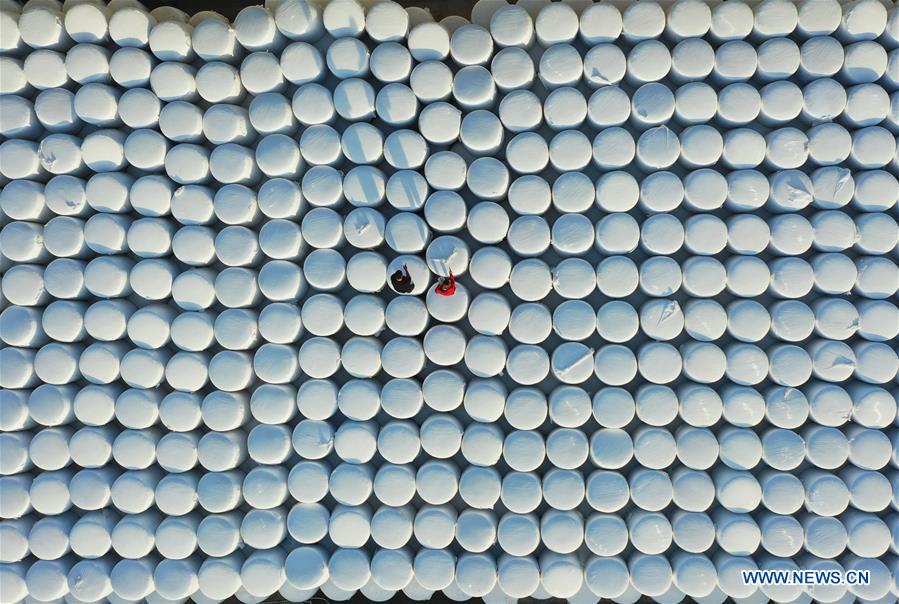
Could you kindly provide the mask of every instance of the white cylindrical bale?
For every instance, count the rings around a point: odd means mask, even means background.
[[[153,127],[158,124],[161,111],[161,103],[158,97],[152,91],[142,88],[136,88],[125,91],[119,99],[118,108],[118,115],[124,124],[133,128],[146,128]]]
[[[705,79],[713,70],[716,63],[716,53],[708,43],[698,38],[689,37],[680,40],[674,47],[671,54],[671,70],[669,74],[674,82],[681,84]]]
[[[517,306],[510,316],[509,329],[510,335],[518,341],[525,344],[537,344],[544,341],[550,334],[552,330],[552,317],[550,311],[545,305],[537,303],[525,303]]]
[[[139,514],[153,506],[155,488],[162,477],[161,473],[151,468],[144,470],[127,470],[117,477],[112,486],[111,498],[114,506],[125,514]]]
[[[245,91],[243,87],[238,69],[231,65],[217,60],[202,65],[197,71],[195,78],[196,87],[199,97],[210,103],[237,103],[244,99]],[[222,26],[218,22],[214,27],[218,28]]]

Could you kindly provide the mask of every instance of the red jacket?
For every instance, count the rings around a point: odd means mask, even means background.
[[[447,296],[452,296],[455,292],[456,288],[455,285],[455,279],[452,273],[448,277],[440,279],[440,280],[434,290],[436,294]]]

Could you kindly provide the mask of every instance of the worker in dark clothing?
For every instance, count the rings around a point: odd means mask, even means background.
[[[393,273],[390,278],[393,289],[399,293],[409,293],[413,291],[414,285],[412,277],[406,264],[403,264],[403,270],[398,270]]]
[[[450,272],[449,276],[440,278],[437,285],[434,290],[436,294],[447,296],[452,296],[456,290],[454,275]]]

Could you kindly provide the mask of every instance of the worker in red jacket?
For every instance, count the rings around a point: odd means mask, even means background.
[[[454,275],[450,272],[449,276],[440,278],[437,285],[434,290],[437,294],[445,296],[452,296],[456,291]]]

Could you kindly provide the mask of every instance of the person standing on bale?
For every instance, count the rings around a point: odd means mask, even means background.
[[[392,286],[397,293],[409,293],[413,291],[414,285],[412,277],[406,264],[403,264],[403,270],[398,270],[393,273],[390,278]]]
[[[434,290],[436,294],[447,296],[452,296],[456,291],[454,275],[450,272],[449,276],[440,278],[437,285]]]

